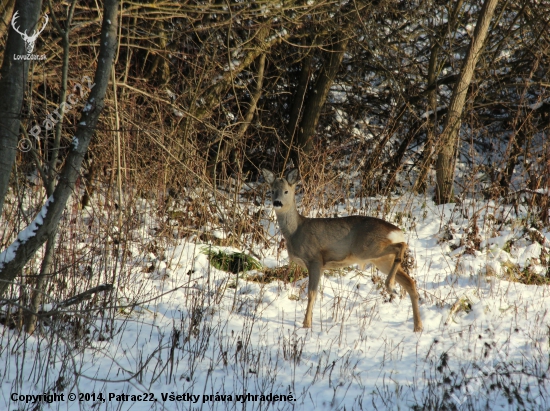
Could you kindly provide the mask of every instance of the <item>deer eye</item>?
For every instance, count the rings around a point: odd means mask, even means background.
[[[288,194],[288,190],[287,189],[284,193],[284,194]]]

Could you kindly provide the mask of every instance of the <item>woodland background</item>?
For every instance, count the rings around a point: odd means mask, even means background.
[[[410,409],[435,410],[548,409],[550,243],[550,1],[538,0],[314,1],[310,0],[100,1],[0,0],[0,332],[0,405],[36,410],[47,405],[14,403],[10,393],[91,392],[165,393],[186,390],[204,393],[294,393],[299,401],[276,404],[281,409]],[[286,263],[286,251],[269,206],[268,189],[258,171],[263,167],[279,173],[298,166],[302,181],[297,195],[300,213],[312,217],[360,214],[384,218],[402,228],[412,251],[404,265],[415,279],[422,298],[423,333],[410,333],[409,303],[385,295],[381,275],[353,269],[324,274],[313,330],[301,328],[307,274]],[[148,403],[105,403],[89,400],[48,405],[49,409],[152,409]],[[209,402],[207,409],[265,409],[264,403]],[[12,57],[28,54],[22,37],[37,34],[33,53],[46,59],[32,62]]]
[[[2,81],[1,184],[2,224],[0,249],[5,250],[30,223],[56,188],[71,206],[57,208],[53,220],[39,226],[35,241],[21,242],[16,259],[2,270],[2,297],[21,311],[17,326],[33,331],[43,295],[56,295],[58,301],[72,296],[63,279],[69,274],[100,270],[111,277],[126,264],[128,234],[140,223],[137,201],[142,198],[154,204],[150,233],[155,239],[145,243],[144,249],[154,251],[160,242],[189,237],[239,246],[264,239],[257,214],[235,206],[243,201],[265,201],[265,191],[250,190],[249,183],[258,181],[260,167],[281,171],[292,166],[299,167],[304,184],[303,210],[316,205],[328,210],[346,199],[414,192],[443,204],[475,198],[528,207],[538,228],[547,226],[550,167],[549,129],[550,125],[550,3],[546,1],[273,1],[105,1],[105,5],[90,1],[1,2],[0,49],[3,58]],[[18,72],[8,71],[11,54],[7,33],[22,43],[10,25],[13,13],[20,10],[19,25],[31,20],[39,29],[47,12],[50,20],[37,39],[34,53],[46,55],[46,61],[25,63]],[[93,247],[76,259],[71,240],[80,235],[70,227],[82,221],[96,237]],[[49,131],[43,124],[72,91],[81,98]],[[477,64],[468,68],[465,64],[483,17],[488,17],[485,40],[478,44]],[[105,12],[114,17],[109,46],[102,51],[101,23]],[[70,154],[81,132],[89,136],[76,164]],[[98,264],[96,256],[106,252],[120,257],[115,266]],[[221,240],[203,229],[215,226],[232,233]],[[88,218],[78,212],[91,205],[103,218]],[[105,95],[100,111],[86,95]],[[450,114],[455,95],[465,96],[459,109]],[[96,113],[95,123],[82,121],[83,110]],[[43,127],[39,140],[28,134],[37,123]],[[92,91],[86,76],[99,83]],[[471,80],[461,83],[467,69]],[[114,60],[110,67],[102,56]],[[462,120],[451,124],[452,115]]]

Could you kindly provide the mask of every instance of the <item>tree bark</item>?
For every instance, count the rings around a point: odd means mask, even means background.
[[[51,15],[53,24],[59,34],[62,38],[63,51],[63,55],[61,89],[59,99],[58,122],[55,129],[55,135],[45,183],[46,192],[48,196],[52,195],[55,188],[55,179],[57,172],[56,166],[59,154],[65,111],[61,103],[66,102],[67,92],[67,86],[69,66],[69,33],[76,4],[76,0],[72,1],[66,21],[66,30],[62,29],[57,20],[52,7],[51,0],[48,0],[48,5]],[[40,272],[33,284],[33,289],[31,294],[30,311],[26,316],[25,321],[25,329],[27,333],[33,334],[36,327],[38,317],[36,314],[42,301],[43,292],[46,287],[46,279],[49,278],[53,270],[56,234],[55,230],[48,236]]]
[[[0,38],[3,38],[7,32],[10,26],[10,20],[12,16],[14,10],[15,0],[4,0],[0,6]]]
[[[444,39],[440,38],[435,40],[432,46],[431,51],[428,69],[428,74],[427,79],[428,85],[435,85],[434,89],[429,93],[428,98],[429,103],[428,108],[433,111],[434,118],[431,120],[429,115],[427,120],[428,124],[426,135],[426,143],[425,143],[420,162],[421,165],[418,177],[415,183],[414,190],[418,193],[424,193],[427,187],[426,178],[432,162],[432,152],[438,125],[437,106],[437,84],[438,68],[439,66],[438,61],[439,53],[441,49],[440,42]]]
[[[297,139],[296,144],[300,154],[309,155],[313,148],[313,143],[312,139],[321,113],[321,110],[326,100],[329,91],[343,59],[344,54],[347,48],[348,38],[341,39],[337,38],[333,44],[330,51],[325,52],[326,62],[321,71],[314,86],[309,92],[304,105],[304,111],[297,134]],[[344,29],[342,33],[348,33]]]
[[[432,44],[427,76],[428,88],[432,88],[428,95],[428,108],[433,111],[433,120],[428,116],[428,126],[426,140],[420,161],[420,167],[419,174],[414,186],[414,190],[418,193],[425,193],[427,188],[426,178],[433,163],[433,149],[439,124],[438,115],[438,101],[437,97],[438,89],[438,77],[441,66],[441,62],[439,62],[439,57],[446,34],[446,32],[441,32],[439,36],[434,38]],[[448,23],[448,33],[454,33],[458,24],[460,11],[464,0],[459,0],[455,4]]]
[[[288,147],[287,162],[290,155],[297,167],[299,159],[296,151],[294,148],[294,143],[301,113],[304,105],[304,102],[311,75],[312,54],[310,49],[303,60],[297,87],[292,103],[290,114],[289,123],[287,128],[288,138]]]
[[[21,117],[21,111],[27,80],[29,65],[30,61],[26,60],[14,59],[14,55],[26,55],[25,43],[20,34],[10,25],[2,67],[0,71],[0,115],[0,217],[2,213],[3,206],[8,189],[10,177],[16,156]],[[42,4],[42,0],[17,0],[14,9],[19,13],[16,24],[20,32],[32,33],[36,26],[39,19]]]
[[[213,144],[218,144],[215,152],[209,159],[207,165],[207,175],[211,178],[215,186],[217,177],[216,174],[216,168],[220,158],[226,160],[228,152],[233,152],[238,143],[240,142],[252,121],[255,112],[262,93],[262,92],[266,59],[266,54],[264,53],[259,58],[257,63],[256,86],[253,93],[251,93],[249,105],[246,113],[234,137],[227,137],[231,140],[225,143],[223,135]],[[225,178],[231,173],[227,172],[223,174]]]
[[[42,262],[40,272],[36,279],[32,285],[32,292],[29,306],[29,310],[24,317],[25,331],[29,334],[33,334],[36,328],[38,318],[37,316],[46,284],[46,280],[53,272],[55,245],[56,232],[55,231],[47,238],[44,256]]]
[[[104,106],[104,99],[111,73],[111,68],[117,48],[117,20],[118,0],[105,0],[104,11],[100,40],[100,48],[94,81],[95,85],[91,92],[88,100],[85,104],[74,139],[60,174],[58,182],[53,193],[49,198],[39,214],[27,229],[19,235],[9,248],[0,254],[0,298],[4,295],[17,275],[28,261],[57,228],[67,202],[74,189],[77,179],[80,175],[80,168],[94,131],[97,126],[100,114]]]
[[[482,7],[470,45],[457,82],[454,88],[444,126],[443,132],[440,138],[440,148],[437,159],[436,166],[436,177],[437,181],[436,192],[436,200],[437,204],[445,204],[453,201],[453,186],[456,156],[458,151],[459,133],[461,125],[461,118],[463,111],[469,86],[471,82],[477,62],[483,50],[484,43],[486,38],[491,20],[498,0],[486,0]]]

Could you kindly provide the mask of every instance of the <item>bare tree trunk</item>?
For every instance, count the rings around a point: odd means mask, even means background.
[[[38,215],[28,228],[19,234],[17,239],[4,252],[0,253],[0,297],[4,295],[17,275],[28,261],[52,234],[57,228],[67,202],[73,191],[80,172],[81,165],[99,120],[99,116],[104,106],[104,99],[111,73],[111,68],[117,48],[118,22],[117,16],[118,6],[118,0],[105,0],[102,26],[100,38],[100,48],[94,81],[95,85],[86,104],[79,121],[77,129],[54,191]]]
[[[426,180],[429,170],[432,164],[432,152],[438,125],[437,110],[437,94],[438,90],[437,85],[430,91],[428,99],[429,103],[428,107],[433,111],[433,121],[428,116],[428,126],[426,134],[426,143],[425,143],[420,162],[421,165],[418,177],[415,183],[414,190],[418,193],[424,193],[427,187]],[[428,85],[436,84],[439,64],[438,63],[438,58],[441,47],[439,41],[443,39],[437,39],[432,46],[428,70]]]
[[[337,38],[333,44],[330,51],[325,52],[326,61],[313,88],[309,92],[304,105],[304,111],[297,134],[297,147],[301,154],[309,155],[313,148],[313,143],[312,139],[321,113],[321,110],[326,100],[329,91],[343,59],[344,54],[347,48],[348,38],[343,39]],[[347,33],[344,29],[342,33]]]
[[[387,176],[385,190],[392,190],[396,180],[397,174],[400,168],[403,159],[408,148],[411,143],[420,132],[424,125],[416,121],[410,125],[410,128],[406,135],[402,140],[395,154],[383,165],[383,169],[387,171],[388,178]]]
[[[213,109],[219,105],[223,96],[231,86],[238,74],[249,67],[263,54],[268,53],[271,48],[282,41],[282,38],[288,34],[273,35],[268,38],[270,31],[269,25],[264,25],[257,30],[250,47],[246,55],[238,66],[225,72],[221,79],[207,88],[201,95],[201,105],[197,107],[196,102],[192,102],[188,113],[185,120],[180,125],[182,142],[186,140],[194,123],[207,117],[211,114]],[[185,151],[186,144],[182,143],[178,153],[177,157],[183,161],[195,155],[195,153],[190,153]],[[212,156],[216,157],[217,153],[214,149]]]
[[[522,130],[520,130],[516,133],[512,134],[509,144],[511,147],[510,153],[507,161],[506,166],[500,178],[499,184],[500,184],[503,195],[508,195],[511,178],[513,174],[515,168],[519,161],[519,157],[522,153],[522,148],[526,140],[526,133]]]
[[[25,331],[30,334],[33,334],[36,328],[37,321],[38,317],[37,316],[46,284],[46,280],[53,272],[52,268],[54,260],[56,230],[47,238],[44,256],[42,262],[40,272],[32,286],[31,300],[30,301],[29,310],[24,317]]]
[[[288,157],[291,156],[296,166],[298,165],[298,154],[294,147],[294,143],[296,136],[297,128],[299,123],[300,115],[302,111],[307,90],[311,75],[312,53],[309,49],[308,53],[303,60],[297,87],[293,100],[290,112],[290,117],[287,129],[288,137],[288,151],[285,163],[288,161]]]
[[[433,113],[433,119],[428,116],[428,125],[426,142],[419,162],[420,166],[419,174],[414,186],[414,190],[418,193],[424,193],[427,188],[426,178],[433,163],[433,149],[436,138],[439,123],[438,118],[438,98],[437,100],[438,86],[437,81],[441,65],[439,57],[445,37],[447,33],[443,32],[432,40],[431,52],[428,67],[428,74],[427,79],[428,87],[434,87],[429,93],[428,100],[429,102],[428,107]],[[464,0],[460,0],[454,4],[448,25],[448,33],[454,33],[459,21],[459,14],[463,4]]]
[[[76,3],[76,0],[72,0],[68,15],[66,19],[66,29],[61,28],[53,11],[51,0],[48,0],[48,6],[50,10],[54,26],[62,38],[63,54],[61,89],[59,97],[58,121],[56,125],[53,144],[51,149],[52,153],[47,170],[47,177],[45,183],[46,192],[48,197],[52,195],[55,188],[55,180],[57,172],[56,167],[60,148],[63,122],[65,113],[64,107],[61,103],[66,102],[67,92],[67,86],[69,66],[69,33]],[[41,266],[40,272],[36,279],[31,295],[30,308],[29,314],[25,318],[25,328],[28,334],[32,334],[36,328],[37,318],[36,314],[42,301],[43,290],[46,288],[46,279],[51,275],[54,258],[56,231],[53,231],[48,237],[44,257]]]
[[[220,158],[226,159],[228,153],[234,152],[238,142],[242,139],[252,120],[262,93],[266,58],[266,54],[264,53],[259,58],[257,63],[256,86],[253,93],[251,93],[249,105],[246,113],[235,135],[231,137],[229,142],[223,142],[223,135],[216,143],[218,146],[215,155],[211,156],[207,163],[207,174],[213,181],[216,185],[216,168]],[[225,176],[230,175],[227,172]]]
[[[27,80],[29,65],[29,60],[14,59],[14,55],[26,55],[25,43],[21,35],[10,26],[2,67],[0,71],[0,115],[0,215],[1,217],[4,202],[8,189],[11,172],[15,161],[21,120],[20,116]],[[42,4],[41,0],[17,0],[14,10],[18,11],[17,26],[21,32],[32,33],[39,19]]]
[[[457,82],[454,88],[444,126],[443,132],[440,138],[440,150],[438,154],[436,165],[436,176],[437,180],[436,195],[436,200],[438,204],[450,203],[453,199],[453,185],[455,168],[456,154],[458,150],[459,134],[461,123],[461,118],[465,103],[469,86],[471,82],[477,62],[482,51],[492,17],[498,0],[486,0],[481,10],[471,42]]]

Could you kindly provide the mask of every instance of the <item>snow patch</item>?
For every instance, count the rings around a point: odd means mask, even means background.
[[[542,248],[540,244],[535,242],[524,249],[522,253],[518,257],[518,264],[522,269],[530,265],[536,260],[538,260],[541,254]]]
[[[19,233],[16,240],[5,250],[0,254],[0,271],[2,271],[5,265],[10,262],[16,257],[16,253],[20,245],[26,243],[30,238],[34,237],[39,227],[43,225],[43,222],[46,216],[49,205],[54,202],[53,196],[50,196],[38,214],[29,226]]]

